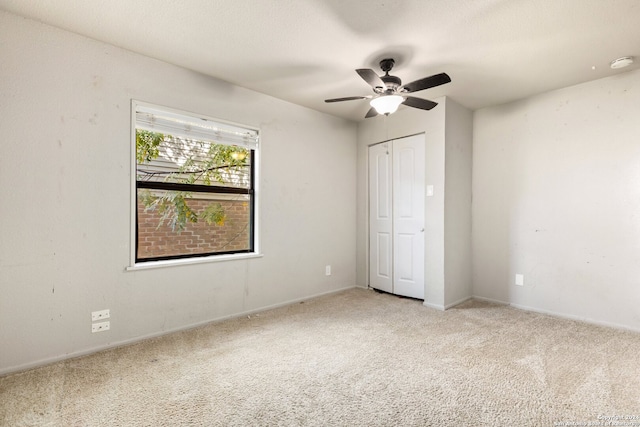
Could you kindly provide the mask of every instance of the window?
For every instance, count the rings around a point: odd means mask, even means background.
[[[255,252],[256,166],[258,143],[258,131],[254,129],[154,106],[133,102],[135,140],[135,221],[133,258],[134,263]]]

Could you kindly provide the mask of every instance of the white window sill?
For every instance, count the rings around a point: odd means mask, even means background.
[[[208,263],[243,259],[258,258],[263,257],[263,254],[259,253],[243,253],[239,254],[216,255],[201,257],[178,259],[171,260],[153,261],[135,263],[133,266],[126,267],[126,271],[134,271],[158,268],[170,267],[187,265]]]

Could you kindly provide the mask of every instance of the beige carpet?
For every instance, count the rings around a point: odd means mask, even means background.
[[[604,417],[637,417],[634,423],[616,425],[640,425],[640,334],[589,325],[472,300],[445,313],[424,307],[420,302],[361,289],[353,290],[149,341],[0,378],[0,425],[5,426],[264,426],[519,426],[606,425]]]

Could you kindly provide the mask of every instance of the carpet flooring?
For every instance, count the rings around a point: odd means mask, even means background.
[[[362,289],[354,289],[254,315],[221,322],[76,359],[69,360],[0,378],[0,426],[357,426],[497,426],[640,425],[640,334],[601,327],[473,300],[444,312],[424,307],[420,302]]]

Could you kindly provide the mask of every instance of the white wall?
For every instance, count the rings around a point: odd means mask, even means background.
[[[216,319],[348,287],[355,286],[355,198],[356,128],[355,124],[244,89],[161,62],[2,12],[0,16],[0,127],[2,134],[0,145],[0,373],[7,372]],[[261,128],[261,238],[263,258],[127,272],[130,249],[130,105],[131,98],[254,126]],[[90,311],[111,308],[111,331],[90,334]],[[323,275],[327,264],[332,265],[332,277]]]
[[[474,119],[473,178],[473,291],[475,295],[537,310],[640,330],[640,132],[640,71],[636,70],[599,80],[555,91],[509,104],[475,111]],[[524,274],[524,287],[514,286],[515,273]]]
[[[472,294],[472,280],[471,227],[472,179],[472,155],[473,113],[469,110],[447,97],[446,104],[445,143],[445,191],[444,238],[445,284],[444,307],[451,307],[469,298]]]
[[[449,304],[471,297],[470,215],[471,163],[471,112],[450,99],[437,98],[438,106],[429,112],[405,107],[389,117],[378,117],[360,123],[358,129],[358,145],[357,254],[357,284],[364,287],[368,286],[368,202],[367,161],[368,145],[418,133],[425,133],[425,175],[426,185],[434,185],[434,195],[425,199],[425,304],[442,309]],[[452,195],[445,195],[445,185]],[[445,152],[451,158],[446,161]],[[449,275],[445,274],[448,268]]]

